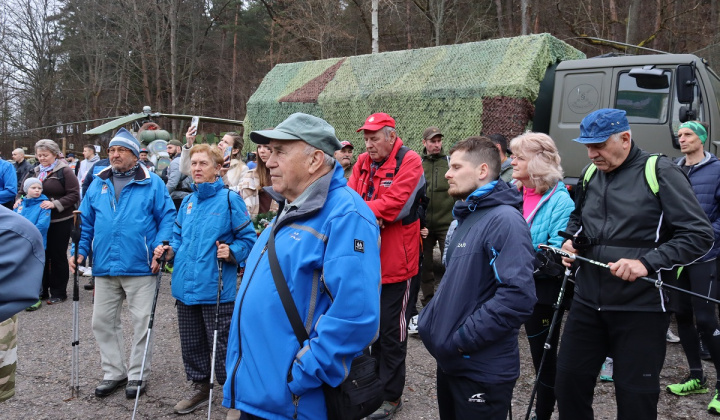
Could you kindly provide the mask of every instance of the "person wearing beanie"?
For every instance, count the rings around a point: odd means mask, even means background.
[[[718,397],[720,385],[720,328],[715,312],[715,303],[681,294],[671,297],[671,309],[675,312],[680,340],[689,365],[689,374],[682,382],[666,386],[667,392],[682,396],[709,392],[708,380],[703,373],[703,366],[700,354],[700,339],[709,351],[716,375],[715,390],[707,409],[712,414],[720,414],[720,401]],[[678,132],[678,140],[684,156],[677,163],[683,172],[687,175],[696,197],[713,227],[715,239],[720,236],[720,160],[703,147],[708,137],[708,126],[704,123],[696,121],[689,121],[680,125]],[[717,258],[720,253],[720,241],[716,240],[711,251],[695,262],[682,268],[678,280],[678,286],[705,295],[713,291],[717,281]]]
[[[30,177],[25,180],[23,184],[23,190],[27,192],[14,211],[27,219],[36,226],[42,236],[44,249],[47,244],[47,233],[50,225],[51,213],[50,209],[40,207],[41,203],[49,199],[42,193],[43,189],[42,183],[38,178]],[[42,304],[42,300],[38,300],[36,303],[26,309],[28,311],[34,311],[40,308]]]
[[[96,179],[89,187],[80,207],[82,231],[77,253],[77,263],[82,264],[93,247],[93,274],[95,278],[95,297],[92,320],[93,332],[99,346],[104,376],[94,391],[97,397],[106,397],[125,384],[126,398],[134,398],[145,391],[150,370],[150,354],[142,374],[143,382],[139,384],[143,354],[148,337],[147,330],[153,299],[157,272],[159,268],[148,252],[172,237],[172,229],[176,212],[166,187],[160,178],[139,162],[140,143],[126,130],[121,128],[109,143],[108,153],[110,166],[97,173]],[[125,298],[132,309],[133,335],[130,360],[125,360],[121,308]],[[76,269],[73,255],[68,258],[71,271]]]

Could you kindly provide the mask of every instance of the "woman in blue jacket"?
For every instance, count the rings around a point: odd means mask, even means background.
[[[186,414],[207,403],[210,389],[211,358],[219,274],[218,261],[222,259],[222,286],[218,316],[218,335],[215,369],[218,382],[223,385],[226,378],[225,363],[229,330],[237,287],[237,265],[246,259],[255,242],[256,235],[242,198],[236,193],[224,188],[224,184],[219,175],[223,162],[223,156],[218,148],[200,144],[190,149],[191,173],[193,180],[193,193],[184,198],[179,210],[170,246],[159,246],[154,250],[155,258],[159,258],[166,248],[170,259],[175,253],[175,260],[171,288],[173,297],[177,299],[179,331],[183,360],[187,378],[193,382],[191,394],[175,406],[175,413]]]
[[[523,192],[523,214],[530,229],[533,246],[538,253],[540,243],[560,248],[563,240],[557,233],[565,230],[570,214],[574,208],[574,204],[562,180],[563,173],[557,148],[548,134],[529,132],[511,140],[510,147],[513,153],[513,178]],[[525,324],[526,332],[536,373],[540,363],[553,314],[562,279],[535,268],[534,277],[538,301],[530,318]],[[548,349],[537,388],[536,418],[539,420],[550,419],[555,405],[554,385],[560,324],[554,326],[550,349]],[[559,264],[557,269],[562,273]]]

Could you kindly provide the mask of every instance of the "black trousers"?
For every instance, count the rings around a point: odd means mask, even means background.
[[[590,420],[594,418],[592,405],[597,376],[607,355],[614,359],[614,381],[617,405],[617,420],[656,419],[660,387],[659,376],[665,359],[666,347],[665,337],[669,323],[669,314],[661,312],[627,312],[599,311],[575,301],[570,309],[562,337],[558,356],[555,394],[557,399],[560,420]]]
[[[562,320],[562,307],[553,331],[553,336],[550,342],[550,347],[546,352],[545,358],[540,375],[537,388],[535,412],[538,420],[549,420],[554,410],[555,402],[555,385],[557,354],[557,350]],[[544,345],[548,337],[550,325],[554,314],[553,305],[537,304],[530,318],[525,324],[525,328],[536,375],[544,352]]]
[[[43,289],[42,293],[43,297],[49,296],[63,299],[67,299],[67,286],[69,279],[69,273],[68,256],[67,251],[73,223],[72,219],[62,221],[54,222],[50,224],[47,234],[47,242],[45,254],[46,258],[44,273],[42,281],[42,285]]]
[[[508,417],[515,381],[489,384],[474,381],[468,378],[444,374],[438,366],[437,373],[437,392],[440,420],[475,420],[479,419],[496,420],[504,420]]]
[[[701,337],[711,354],[717,377],[720,381],[720,356],[720,333],[715,334],[719,327],[718,321],[715,311],[716,305],[706,300],[677,292],[671,292],[672,307],[675,312],[678,325],[678,332],[691,372],[702,377],[702,364],[700,356],[699,340]],[[718,285],[716,260],[692,264],[683,268],[678,279],[678,285],[683,288],[709,297],[716,298]]]
[[[410,279],[402,282],[382,285],[380,305],[380,326],[378,339],[371,347],[371,354],[377,361],[378,376],[383,385],[383,397],[385,401],[397,401],[402,395],[405,383],[406,371],[405,361],[407,350],[407,318],[406,313],[410,292]]]

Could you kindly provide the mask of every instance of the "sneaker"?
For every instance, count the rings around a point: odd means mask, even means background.
[[[366,419],[377,420],[387,420],[392,419],[395,413],[402,409],[402,399],[398,399],[398,400],[394,402],[388,401],[384,401],[380,407],[373,413]]]
[[[669,328],[666,334],[666,341],[669,343],[678,343],[680,342],[680,338],[674,334],[673,333]]]
[[[78,271],[80,275],[84,275],[84,273],[87,268],[88,267],[83,266],[79,266],[78,269]]]
[[[84,276],[91,277],[92,275],[92,269],[91,267],[87,267],[86,269],[82,271],[82,275]]]
[[[139,380],[131,380],[127,382],[125,390],[125,394],[126,398],[131,399],[136,398],[136,394],[138,393],[138,386]],[[146,381],[143,381],[139,391],[140,395],[144,394],[146,390]]]
[[[102,380],[95,390],[95,395],[98,397],[106,397],[110,395],[119,387],[127,383],[127,377],[119,380]]]
[[[700,339],[699,342],[699,348],[700,358],[703,360],[711,360],[711,355],[707,347],[702,339]]]
[[[415,335],[413,334],[418,334],[418,315],[416,315],[411,318],[409,323],[408,326],[408,334]]]
[[[172,265],[168,263],[166,263],[163,268],[163,272],[169,273],[171,274],[173,273],[174,265]]]
[[[708,406],[708,412],[712,414],[719,415],[720,415],[720,401],[718,398],[718,393],[720,392],[716,389],[713,397]]]
[[[42,304],[42,300],[39,300],[34,304],[25,309],[27,312],[35,311],[41,308]]]
[[[49,299],[45,302],[49,305],[58,304],[63,302],[67,300],[67,297],[64,298],[54,297]]]
[[[667,391],[675,395],[682,396],[693,394],[703,394],[708,393],[707,383],[707,379],[703,376],[703,380],[695,378],[691,379],[686,379],[683,383],[668,385],[666,388]]]
[[[203,383],[199,382],[193,382],[192,387],[192,391],[187,397],[176,404],[174,408],[175,413],[180,414],[188,414],[200,407],[207,404],[209,400],[210,384],[206,382]]]
[[[613,382],[613,359],[606,356],[606,360],[603,364],[600,373],[600,380],[606,382]]]

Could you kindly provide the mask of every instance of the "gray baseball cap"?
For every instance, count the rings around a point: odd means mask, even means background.
[[[342,147],[340,142],[335,135],[335,129],[323,119],[308,114],[300,113],[294,113],[273,129],[254,131],[250,133],[250,139],[257,144],[267,144],[272,140],[301,140],[321,150],[331,156]]]

